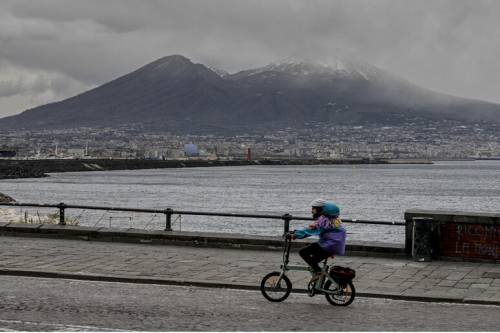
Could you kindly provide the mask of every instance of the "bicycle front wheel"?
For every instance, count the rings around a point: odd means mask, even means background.
[[[352,281],[344,282],[339,284],[333,283],[329,280],[324,283],[325,295],[327,301],[331,304],[335,306],[347,306],[351,304],[355,298],[356,292]]]
[[[272,302],[280,302],[284,300],[288,297],[290,293],[292,288],[292,284],[288,277],[280,272],[271,272],[265,276],[262,280],[260,287],[261,292],[266,299]]]

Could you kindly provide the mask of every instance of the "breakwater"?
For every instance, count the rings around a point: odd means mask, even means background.
[[[409,163],[427,164],[432,162],[424,160],[404,160],[404,162],[396,160],[368,159],[320,159],[270,159],[252,160],[248,161],[244,160],[157,160],[135,159],[53,159],[31,160],[15,160],[0,160],[0,179],[17,178],[34,178],[45,177],[48,173],[63,172],[96,171],[125,170],[169,168],[200,167],[231,166],[266,165],[309,165],[376,164]]]

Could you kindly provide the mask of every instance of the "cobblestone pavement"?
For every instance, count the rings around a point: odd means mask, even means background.
[[[202,282],[206,284],[228,284],[238,287],[256,288],[265,274],[279,269],[282,257],[280,251],[260,251],[137,244],[17,237],[1,237],[0,246],[0,274],[10,274],[14,271],[47,272],[92,276],[152,279],[176,282]],[[346,256],[337,258],[336,263],[343,266],[348,266],[356,270],[355,286],[360,295],[390,297],[412,299],[427,298],[432,301],[440,299],[457,302],[500,304],[500,265],[487,263],[449,262],[442,261],[416,262],[409,259]],[[308,272],[291,271],[288,275],[292,281],[294,289],[304,289],[309,279]],[[290,260],[295,264],[303,264],[297,254],[293,253]]]
[[[258,291],[177,286],[167,286],[121,283],[4,276],[0,278],[0,330],[45,331],[95,331],[118,330],[151,331],[346,331],[496,331],[500,325],[498,306],[448,303],[429,303],[358,297],[349,307],[333,307],[321,296],[310,298],[303,294],[293,294],[283,303],[273,303],[266,301]]]

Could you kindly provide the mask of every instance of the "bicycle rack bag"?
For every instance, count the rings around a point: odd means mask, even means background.
[[[330,274],[336,281],[341,282],[348,282],[352,280],[355,276],[355,270],[351,269],[347,267],[337,266],[338,265],[334,266],[330,269]]]

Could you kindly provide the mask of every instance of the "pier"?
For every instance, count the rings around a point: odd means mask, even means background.
[[[201,160],[193,159],[171,160],[133,159],[61,159],[27,160],[0,159],[0,179],[17,178],[32,178],[45,177],[48,173],[65,172],[96,171],[125,170],[172,168],[201,167],[240,166],[265,165],[338,165],[361,164],[432,164],[432,161],[422,159],[410,160],[378,159],[360,158],[358,159],[271,159],[249,160]]]

